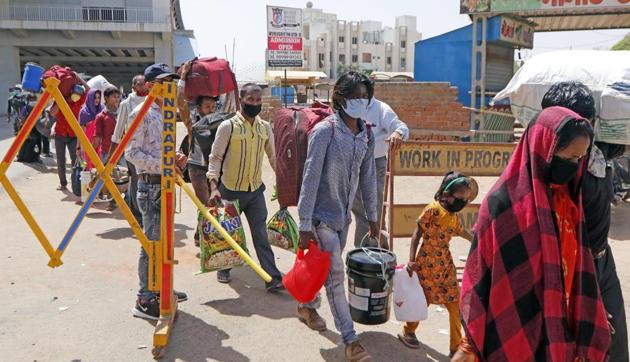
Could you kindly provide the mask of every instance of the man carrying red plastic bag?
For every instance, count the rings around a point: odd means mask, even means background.
[[[300,248],[307,248],[311,241],[317,240],[323,251],[330,253],[330,270],[325,285],[327,295],[336,326],[340,332],[345,346],[345,355],[348,361],[362,362],[371,360],[370,356],[359,342],[354,326],[344,288],[345,270],[342,253],[346,243],[348,228],[351,221],[351,208],[357,191],[360,187],[369,223],[370,235],[374,237],[378,236],[376,190],[376,177],[374,155],[374,138],[364,119],[369,101],[373,95],[373,84],[365,75],[355,72],[349,72],[339,78],[333,90],[333,103],[336,113],[315,126],[309,137],[303,180],[298,206],[299,218]],[[320,331],[326,330],[326,323],[316,312],[319,302],[319,297],[308,303],[298,305],[298,316],[309,328]]]

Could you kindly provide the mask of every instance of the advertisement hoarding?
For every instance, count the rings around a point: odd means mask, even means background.
[[[267,6],[267,38],[268,42],[267,49],[267,66],[271,68],[302,67],[303,59],[302,28],[302,10],[297,8],[291,8],[275,6]]]
[[[511,17],[502,16],[500,20],[501,22],[499,33],[498,40],[527,49],[533,48],[534,33],[535,29],[533,25],[525,21],[515,19]]]

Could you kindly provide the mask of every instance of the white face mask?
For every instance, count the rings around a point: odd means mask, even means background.
[[[363,119],[367,111],[369,100],[361,98],[363,99],[349,99],[351,100],[346,99],[346,107],[343,108],[344,112],[349,116],[356,119]]]

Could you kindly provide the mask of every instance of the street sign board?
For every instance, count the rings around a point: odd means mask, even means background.
[[[267,67],[272,68],[302,67],[303,63],[302,22],[302,10],[297,8],[293,8],[274,6],[267,6],[267,37],[268,41],[267,50]]]
[[[426,176],[443,175],[452,170],[457,170],[469,176],[499,176],[507,165],[515,146],[511,143],[484,143],[426,142],[405,142],[393,156],[392,163],[393,173],[398,176]]]
[[[501,18],[501,25],[499,29],[499,40],[520,47],[528,49],[533,48],[533,44],[535,28],[533,24],[529,22],[511,17],[503,16]]]

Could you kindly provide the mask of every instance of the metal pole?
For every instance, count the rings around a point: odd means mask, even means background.
[[[287,91],[286,87],[287,81],[287,70],[285,67],[284,72],[284,80],[282,88],[283,90],[283,96],[284,100],[283,101],[285,109],[287,106]]]

